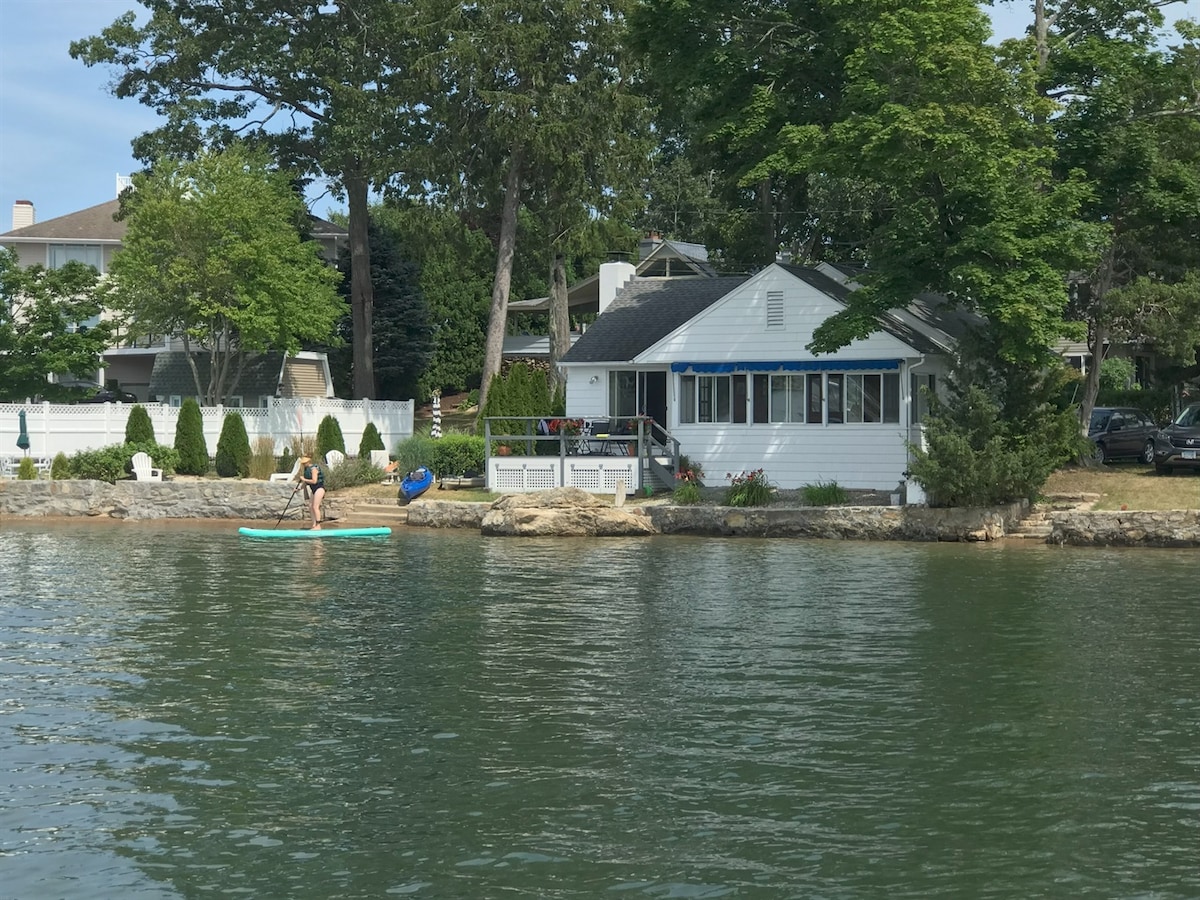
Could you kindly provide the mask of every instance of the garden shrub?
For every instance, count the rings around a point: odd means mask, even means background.
[[[403,474],[411,471],[420,466],[427,466],[436,472],[433,462],[435,446],[446,438],[435,440],[424,434],[416,434],[398,443],[395,458],[398,462],[398,471]]]
[[[18,465],[18,480],[25,481],[32,480],[36,480],[38,475],[36,467],[31,457],[22,457]]]
[[[124,471],[127,475],[132,473],[132,456],[138,452],[144,452],[152,458],[155,468],[160,468],[164,476],[174,475],[178,470],[179,453],[173,448],[158,444],[152,441],[116,445],[125,457]]]
[[[695,471],[681,468],[676,474],[676,484],[672,495],[674,502],[683,505],[690,505],[699,503],[702,499],[700,489],[700,481]]]
[[[326,415],[319,424],[316,439],[316,457],[323,460],[327,453],[333,449],[345,454],[345,444],[343,434],[337,419],[331,415]]]
[[[249,477],[259,480],[268,480],[270,475],[276,472],[276,458],[274,452],[274,440],[267,436],[259,436],[254,442],[249,461]],[[290,471],[290,467],[283,471]]]
[[[431,442],[427,464],[438,478],[448,478],[482,474],[484,470],[484,440],[481,436],[460,434],[451,434]],[[410,472],[413,467],[403,469]]]
[[[765,475],[765,471],[761,468],[748,473],[742,472],[735,475],[727,474],[731,482],[730,486],[726,489],[725,505],[736,507],[764,506],[769,504],[772,498],[772,487]]]
[[[69,475],[74,478],[106,481],[112,483],[129,476],[132,456],[139,451],[147,453],[153,459],[155,466],[162,469],[164,476],[178,471],[179,455],[175,449],[151,442],[115,444],[92,450],[79,451],[68,460]]]
[[[218,475],[222,477],[247,477],[249,473],[251,451],[243,417],[240,412],[230,411],[225,414],[220,435],[218,441],[214,463]]]
[[[52,461],[50,471],[50,477],[55,480],[58,480],[70,478],[71,474],[69,458],[61,451],[55,455]]]
[[[801,492],[806,504],[810,506],[831,506],[848,503],[849,499],[849,493],[835,481],[820,481],[803,485]]]
[[[348,458],[333,467],[323,467],[326,487],[328,491],[335,491],[339,489],[361,485],[374,484],[379,483],[383,476],[383,471],[372,463],[368,457]]]
[[[203,431],[203,422],[198,401],[193,397],[186,397],[182,403],[176,427],[174,447],[178,454],[178,472],[186,475],[203,476],[209,472],[209,459],[206,442]]]
[[[275,472],[284,473],[290,473],[295,465],[296,456],[290,447],[285,447],[276,465]]]
[[[156,443],[154,428],[147,410],[140,404],[135,404],[131,409],[125,427],[125,443]]]
[[[372,422],[368,422],[363,431],[358,450],[358,457],[369,458],[372,450],[384,450],[385,446],[377,428]]]

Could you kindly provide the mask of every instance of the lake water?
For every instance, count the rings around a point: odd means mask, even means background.
[[[0,558],[0,898],[499,898],[874,898],[1200,898],[1200,553],[1184,551],[720,539],[484,539],[472,532],[399,531],[389,539],[312,542],[239,539],[232,525],[15,523],[6,521]]]

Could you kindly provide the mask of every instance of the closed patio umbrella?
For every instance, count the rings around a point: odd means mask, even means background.
[[[27,454],[31,444],[27,429],[26,412],[22,409],[19,413],[19,434],[17,440],[17,446]]]

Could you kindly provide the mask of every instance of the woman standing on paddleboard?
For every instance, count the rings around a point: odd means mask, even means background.
[[[305,455],[300,458],[301,467],[299,475],[301,484],[308,486],[311,491],[311,503],[312,529],[319,529],[321,521],[321,506],[325,491],[323,473],[319,465],[313,463],[311,456]]]

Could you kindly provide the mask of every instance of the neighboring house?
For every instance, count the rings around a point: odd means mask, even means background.
[[[0,234],[0,245],[14,250],[22,267],[38,264],[53,270],[73,260],[94,266],[102,275],[108,272],[114,255],[119,251],[127,226],[113,217],[119,210],[118,198],[37,224],[34,206],[27,200],[17,200],[13,208],[13,230]],[[73,374],[102,383],[115,382],[144,401],[167,400],[176,394],[171,389],[157,390],[154,379],[157,359],[163,353],[177,354],[186,369],[181,341],[170,336],[156,335],[135,340],[124,338],[104,353],[100,371]],[[261,384],[236,386],[236,396],[247,401],[243,404],[233,404],[233,397],[226,400],[229,405],[259,406],[250,397],[271,396],[333,397],[333,389],[324,355],[311,353],[285,359],[279,354],[270,354],[259,365],[276,373],[274,384],[260,391]],[[340,226],[316,217],[310,217],[312,236],[321,246],[324,257],[333,263],[348,240],[348,232]],[[189,374],[187,396],[195,396],[194,384]],[[324,379],[321,384],[312,380],[314,371]],[[78,324],[85,327],[96,322],[83,322]],[[320,364],[314,365],[314,357],[320,357]],[[118,190],[125,184],[118,178]]]
[[[272,399],[333,398],[332,381],[325,353],[303,352],[287,358],[281,353],[264,353],[249,358],[235,388],[236,393],[225,397],[223,405],[227,407],[267,407]],[[196,395],[195,379],[185,353],[181,351],[162,351],[155,356],[148,389],[150,397],[173,406],[180,406],[184,397]],[[202,387],[207,385],[210,368],[208,355],[197,353],[194,358]]]
[[[657,232],[650,232],[639,244],[639,262],[632,267],[636,277],[715,277],[717,273],[709,263],[707,249],[700,244],[662,239]],[[600,296],[611,298],[617,286],[607,283],[612,271],[602,265],[600,273],[578,281],[568,288],[567,300],[569,316],[594,315],[600,311]],[[503,354],[506,358],[549,359],[549,339],[547,326],[546,333],[510,335],[504,339]],[[549,314],[550,297],[528,299],[508,303],[509,317],[525,313]],[[584,331],[576,330],[570,336],[573,345]]]
[[[842,301],[855,287],[851,271],[825,264],[813,269],[775,263],[751,276],[638,277],[631,263],[605,263],[597,279],[599,316],[560,362],[567,372],[566,415],[572,418],[648,415],[678,441],[680,452],[702,466],[708,485],[727,483],[726,475],[763,469],[770,483],[786,490],[829,481],[851,489],[898,489],[910,462],[910,443],[920,444],[926,392],[936,389],[948,368],[956,340],[976,319],[954,310],[934,296],[918,297],[910,307],[881,316],[879,331],[830,355],[816,356],[806,349],[816,327],[845,306]]]

